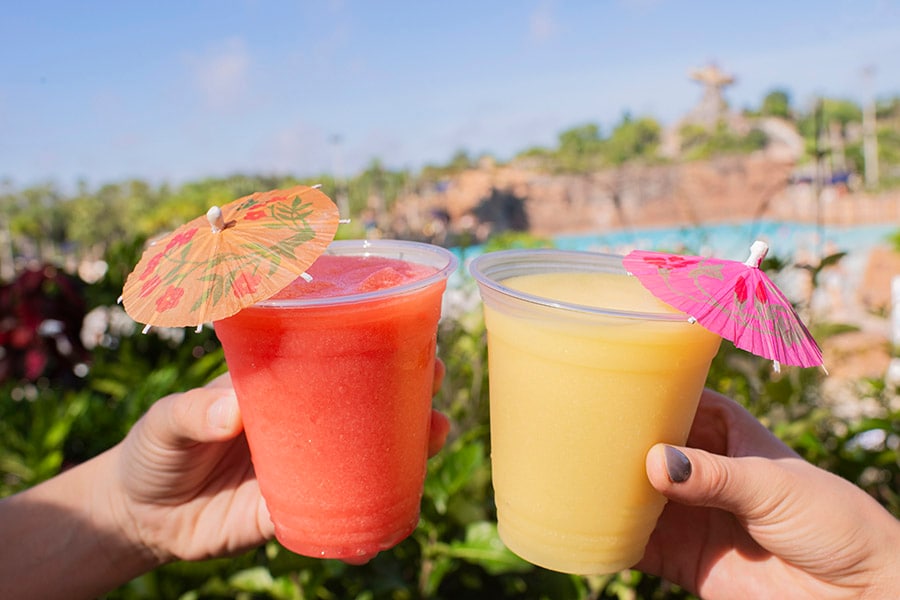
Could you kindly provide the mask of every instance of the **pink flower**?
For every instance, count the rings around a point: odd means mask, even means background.
[[[247,212],[247,213],[244,217],[245,220],[258,220],[266,217],[265,211],[260,207],[253,210]]]
[[[33,348],[26,351],[24,358],[24,363],[25,377],[32,381],[37,380],[44,371],[48,361],[47,355],[38,348]]]
[[[769,302],[768,293],[762,280],[757,282],[757,286],[755,291],[755,295],[758,301],[763,304],[767,304]]]
[[[139,277],[139,280],[143,280],[154,271],[157,269],[159,263],[163,257],[164,252],[162,252],[152,257]]]
[[[162,296],[156,301],[156,308],[159,313],[164,312],[177,306],[181,298],[185,292],[184,288],[173,286],[170,285]]]
[[[746,278],[742,276],[735,283],[734,292],[739,304],[743,304],[747,300],[748,296],[748,292],[746,282]]]
[[[245,272],[240,272],[235,278],[233,284],[233,292],[235,296],[239,298],[243,296],[255,293],[262,279],[260,275],[252,275]]]
[[[685,257],[677,255],[668,255],[666,256],[646,256],[643,260],[647,263],[657,267],[657,269],[676,270],[691,267],[699,261],[693,257]]]
[[[172,238],[168,243],[164,252],[168,252],[174,249],[177,249],[187,244],[197,232],[198,228],[195,227],[182,232]]]

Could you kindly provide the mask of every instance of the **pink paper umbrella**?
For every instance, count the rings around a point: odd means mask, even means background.
[[[711,331],[733,342],[736,347],[775,361],[775,371],[779,370],[780,364],[808,367],[823,365],[822,351],[789,301],[759,267],[768,250],[765,242],[755,241],[751,247],[750,258],[745,262],[637,250],[630,253],[623,260],[626,270],[637,278],[656,297],[687,314],[690,318]]]

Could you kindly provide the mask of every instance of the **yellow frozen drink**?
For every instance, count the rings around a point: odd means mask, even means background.
[[[493,481],[501,540],[515,553],[537,565],[566,573],[603,575],[638,563],[666,500],[649,485],[644,468],[646,452],[656,443],[685,444],[711,361],[721,339],[651,295],[623,269],[621,256],[552,250],[511,250],[481,255],[469,267],[482,293],[488,337]]]

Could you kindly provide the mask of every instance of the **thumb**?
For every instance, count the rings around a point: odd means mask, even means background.
[[[763,519],[786,497],[791,487],[792,476],[788,470],[778,464],[782,461],[752,456],[734,458],[717,455],[699,449],[656,444],[648,453],[646,460],[647,474],[651,484],[666,497],[684,505],[719,508],[734,514],[745,522]],[[796,459],[780,459],[788,461]]]
[[[235,392],[232,388],[216,387],[203,387],[168,396],[153,405],[145,416],[149,432],[163,444],[170,447],[183,447],[198,442],[212,442],[228,440],[236,436],[243,429]]]

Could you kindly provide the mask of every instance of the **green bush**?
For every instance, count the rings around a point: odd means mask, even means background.
[[[474,285],[469,282],[448,294],[448,309],[439,331],[439,354],[447,366],[447,376],[434,404],[452,418],[452,431],[444,450],[429,462],[420,524],[410,538],[361,567],[297,556],[273,541],[240,557],[168,565],[138,578],[109,594],[107,598],[129,600],[160,598],[390,599],[443,598],[686,598],[691,596],[658,578],[628,570],[606,577],[580,577],[561,574],[530,565],[506,550],[497,536],[490,476],[487,379],[484,326]],[[153,401],[166,394],[200,385],[226,369],[214,332],[154,331],[146,335],[117,323],[115,301],[124,278],[122,265],[133,264],[140,244],[118,246],[107,259],[112,267],[104,280],[86,290],[87,308],[106,315],[106,326],[91,350],[89,370],[69,386],[6,380],[0,392],[0,471],[0,495],[14,493],[53,475],[67,464],[83,461],[117,442]],[[856,483],[900,516],[899,412],[890,409],[891,391],[874,382],[859,382],[858,396],[883,407],[879,417],[850,420],[837,418],[819,402],[823,376],[819,370],[787,368],[778,375],[768,363],[724,343],[711,368],[707,385],[739,400],[806,459]],[[829,326],[821,331],[841,331],[841,326]],[[534,241],[516,239],[516,243],[532,245]]]

